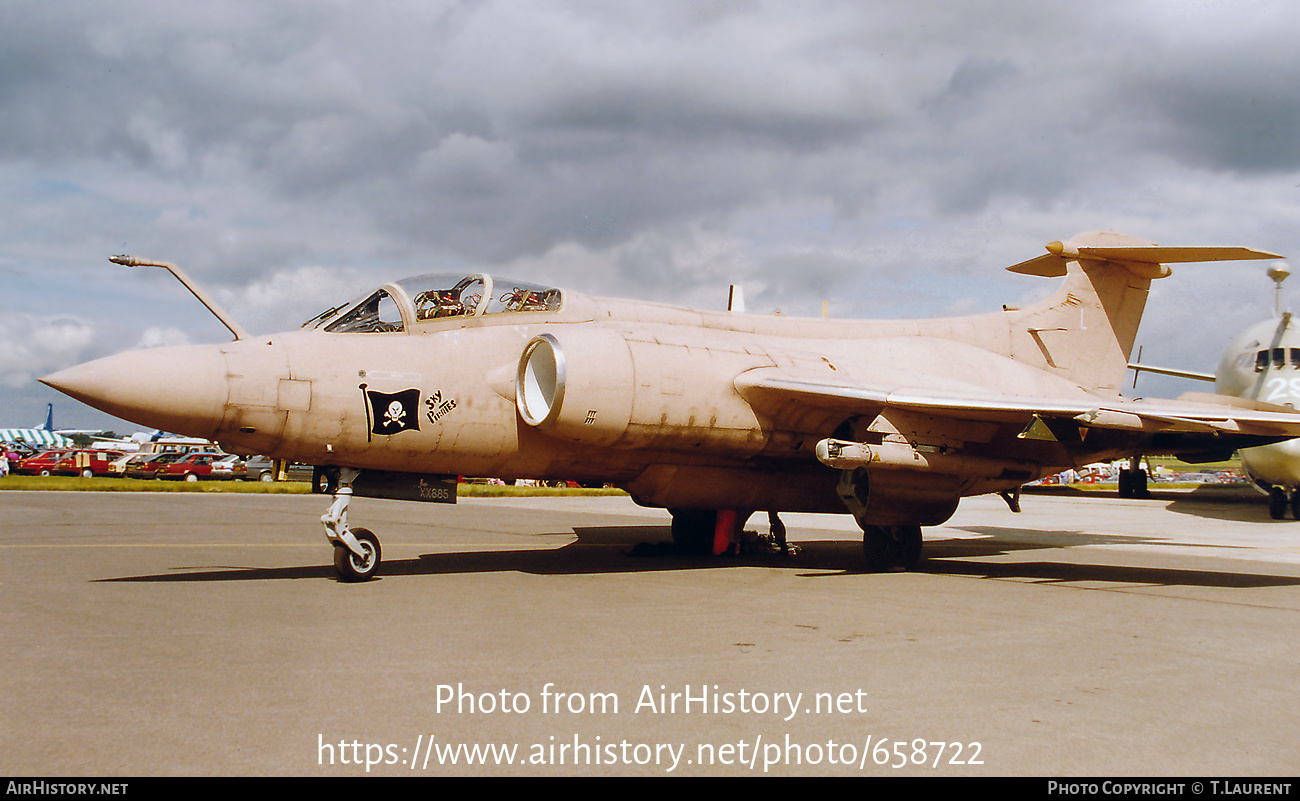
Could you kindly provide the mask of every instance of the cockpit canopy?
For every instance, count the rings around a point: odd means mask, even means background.
[[[348,303],[331,308],[304,323],[303,328],[320,329],[332,333],[379,333],[404,331],[410,326],[444,318],[471,317],[520,312],[552,312],[561,309],[562,292],[554,288],[482,274],[466,275],[425,275],[392,283]]]

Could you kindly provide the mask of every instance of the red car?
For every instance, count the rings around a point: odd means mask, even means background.
[[[187,454],[176,452],[145,454],[143,460],[128,462],[124,475],[128,478],[143,479],[152,479],[157,478],[159,474],[166,465],[184,458]]]
[[[54,449],[43,451],[26,459],[19,460],[12,468],[12,472],[23,475],[52,475],[59,460],[70,451],[66,449]]]
[[[161,479],[195,481],[202,479],[217,478],[231,478],[229,471],[214,473],[213,469],[215,463],[227,458],[226,454],[210,453],[190,453],[181,458],[162,465],[154,477]]]
[[[80,475],[86,478],[109,475],[111,463],[125,454],[121,451],[117,451],[93,449],[80,449],[67,452],[58,461],[51,472],[63,475]]]

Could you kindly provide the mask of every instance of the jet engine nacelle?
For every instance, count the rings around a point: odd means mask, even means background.
[[[761,451],[768,438],[752,408],[736,392],[732,379],[742,371],[772,363],[765,356],[717,345],[671,344],[648,338],[627,338],[621,331],[588,327],[540,334],[528,342],[519,360],[516,376],[516,405],[523,422],[551,436],[592,445],[645,448],[684,449],[707,445],[743,456]]]
[[[595,330],[573,335],[566,334],[564,346],[552,333],[540,334],[526,345],[519,362],[516,378],[516,405],[524,422],[553,436],[596,445],[613,445],[622,438],[632,418],[634,387],[633,363],[625,340],[615,332]]]
[[[861,524],[884,526],[934,526],[946,522],[956,510],[959,502],[959,481],[957,477],[897,470],[867,469],[862,466],[842,471],[837,491],[845,505]]]

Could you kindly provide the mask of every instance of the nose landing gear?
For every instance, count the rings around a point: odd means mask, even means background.
[[[381,549],[379,541],[374,533],[364,528],[350,529],[347,524],[347,509],[353,493],[352,483],[360,473],[357,469],[339,468],[339,478],[330,509],[320,518],[326,529],[326,537],[334,547],[334,566],[341,582],[359,582],[368,580],[374,576],[381,561]]]

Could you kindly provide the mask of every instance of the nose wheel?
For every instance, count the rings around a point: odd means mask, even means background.
[[[347,523],[347,510],[352,494],[352,483],[359,474],[358,470],[340,467],[338,481],[329,510],[320,518],[326,529],[326,537],[334,545],[334,566],[340,580],[346,582],[358,582],[367,581],[375,575],[381,561],[381,549],[379,541],[374,533],[364,528],[350,529]]]
[[[381,561],[381,548],[377,537],[370,530],[363,528],[351,529],[351,534],[356,540],[363,554],[354,553],[345,543],[336,542],[334,546],[334,565],[340,580],[347,582],[359,582],[368,580],[374,575]]]

